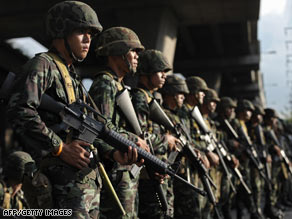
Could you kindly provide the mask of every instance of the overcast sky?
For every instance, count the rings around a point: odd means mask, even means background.
[[[291,109],[291,105],[289,105],[289,95],[292,101],[292,42],[286,46],[288,40],[292,41],[292,18],[291,13],[292,7],[291,0],[261,0],[260,17],[258,25],[258,36],[261,46],[261,72],[263,73],[266,98],[268,107],[274,108],[283,115],[287,114]],[[291,54],[291,61],[290,65],[287,65],[287,55]],[[269,54],[270,51],[276,51],[276,54]],[[290,69],[291,71],[290,75],[286,73]],[[291,83],[289,87],[289,80],[291,80]],[[287,27],[291,27],[291,29],[287,29]],[[285,34],[285,29],[287,30]]]

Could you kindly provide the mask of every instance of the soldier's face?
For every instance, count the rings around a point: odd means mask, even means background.
[[[183,104],[185,98],[184,94],[180,93],[181,94],[176,94],[174,97],[174,98],[176,101],[178,108],[180,108],[184,105]]]
[[[156,73],[151,75],[151,82],[154,89],[158,88],[162,88],[165,82],[166,76],[165,72],[158,72]]]
[[[207,106],[209,111],[209,112],[214,113],[216,109],[217,105],[218,104],[214,101],[210,101]]]
[[[203,104],[204,96],[205,98],[205,93],[203,91],[199,91],[197,92],[196,92],[195,96],[199,104]]]
[[[244,117],[245,121],[249,121],[250,120],[252,115],[252,111],[250,110],[244,110],[243,114],[244,112]]]
[[[128,73],[130,71],[133,73],[135,73],[137,69],[138,63],[138,59],[139,57],[137,52],[133,50],[130,50],[126,55],[126,59],[127,59],[130,66],[128,67],[131,69],[128,69]]]
[[[228,119],[233,117],[235,113],[235,109],[232,107],[226,107],[225,110],[225,115],[227,119],[228,117]]]
[[[74,55],[79,59],[85,59],[88,53],[91,41],[91,30],[89,29],[81,29],[73,32],[68,36],[67,40],[70,47]]]

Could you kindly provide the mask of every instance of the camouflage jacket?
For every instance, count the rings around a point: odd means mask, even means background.
[[[164,110],[166,114],[175,126],[181,123],[181,124],[185,126],[186,131],[190,132],[190,121],[186,111],[185,111],[181,109],[174,110],[170,110],[167,106],[164,105]],[[187,177],[188,177],[188,170],[191,170],[192,177],[194,180],[195,176],[193,175],[196,171],[194,168],[194,166],[190,165],[189,161],[184,157],[182,157],[181,164],[179,169],[179,173],[184,176]],[[194,148],[194,144],[192,144],[194,142],[190,142]]]
[[[151,140],[154,150],[157,155],[163,155],[167,153],[168,145],[164,138],[163,133],[165,132],[160,125],[154,122],[149,119],[150,109],[149,102],[154,98],[153,94],[142,85],[141,86],[140,84],[138,89],[134,89],[134,92],[132,92],[132,101],[143,133],[144,132],[148,132],[150,135]]]
[[[40,154],[41,150],[50,151],[59,146],[62,140],[66,140],[66,131],[61,131],[57,133],[53,131],[52,127],[61,123],[61,118],[57,115],[39,108],[42,96],[45,92],[47,94],[57,101],[68,104],[68,99],[62,76],[53,59],[46,53],[38,54],[24,65],[22,74],[18,78],[16,82],[15,90],[11,97],[8,107],[8,116],[16,133],[20,136],[22,141],[25,145],[26,150],[29,150],[33,157],[37,159],[42,156]],[[83,93],[78,76],[75,71],[72,65],[68,68],[71,78],[75,93],[76,99],[83,98]],[[50,52],[57,54],[56,50],[51,50]]]
[[[121,111],[117,105],[116,99],[120,92],[125,88],[123,83],[120,83],[115,73],[110,68],[106,68],[95,75],[93,83],[90,88],[89,93],[92,97],[97,107],[103,115],[107,120],[107,127],[112,130],[117,131],[125,137],[134,142],[138,141],[137,140],[137,136],[129,131],[129,126],[127,123],[122,111]],[[100,141],[102,148],[103,153],[107,153],[113,149],[112,147],[108,145],[104,142]]]
[[[191,116],[191,112],[192,108],[190,105],[186,104],[184,104],[182,108],[179,110],[187,117],[189,121],[189,127],[191,136],[193,140],[196,144],[196,148],[200,150],[201,151],[205,151],[206,149],[206,144],[202,138],[201,138],[203,133],[202,133],[198,124],[195,119]]]

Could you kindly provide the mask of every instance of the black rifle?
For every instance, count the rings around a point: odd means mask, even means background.
[[[235,139],[240,142],[245,146],[244,148],[246,152],[246,153],[255,167],[257,168],[260,174],[260,175],[265,181],[270,189],[272,188],[272,184],[270,180],[266,177],[264,166],[260,160],[257,152],[249,137],[243,129],[243,127],[240,127],[239,132],[239,136],[227,120],[225,118],[224,122],[226,126]]]
[[[292,169],[290,165],[290,161],[288,157],[285,152],[283,147],[276,135],[273,129],[267,131],[268,136],[273,140],[274,144],[276,144],[279,148],[280,146],[281,157],[282,155],[282,160],[281,160],[284,164],[290,175],[292,176]]]
[[[129,93],[127,89],[124,89],[121,93],[117,98],[117,104],[120,108],[135,132],[135,134],[146,140],[147,144],[150,148],[150,152],[154,155],[154,151],[150,137],[148,133],[143,133],[142,131],[133,106],[132,103]],[[167,200],[163,191],[162,185],[155,179],[155,173],[152,169],[147,167],[147,164],[146,166],[146,170],[151,180],[152,180],[158,202],[163,212],[167,213],[168,207],[168,205]],[[134,173],[132,174],[134,175],[138,174],[140,172],[140,168],[136,166],[135,165],[132,169]]]
[[[190,162],[193,167],[197,169],[201,180],[203,184],[209,200],[214,206],[215,212],[218,218],[222,218],[217,205],[215,196],[212,190],[211,185],[216,189],[216,186],[209,175],[208,171],[194,150],[190,143],[192,142],[191,138],[188,132],[183,124],[179,123],[176,127],[165,113],[160,106],[156,101],[157,100],[152,100],[150,107],[150,116],[151,120],[156,122],[159,124],[163,125],[166,129],[171,131],[180,141],[182,148],[181,152]]]
[[[200,189],[189,183],[184,179],[176,174],[171,168],[170,166],[159,159],[138,146],[134,143],[125,138],[117,132],[108,129],[104,122],[106,119],[99,113],[94,109],[79,99],[75,102],[67,106],[64,104],[56,101],[45,93],[42,97],[40,106],[41,108],[56,114],[60,115],[61,118],[64,124],[73,129],[77,131],[77,135],[74,136],[75,139],[78,139],[92,144],[97,137],[101,139],[108,144],[111,145],[117,149],[122,152],[127,152],[129,146],[137,150],[138,154],[138,159],[144,159],[146,165],[153,169],[153,171],[157,172],[161,174],[167,174],[183,183],[195,191],[201,193],[199,194],[205,195],[205,192]],[[91,113],[95,114],[99,118],[103,118],[103,123],[102,121],[98,121],[83,112],[84,109]]]
[[[191,113],[191,115],[196,121],[205,135],[202,136],[202,140],[206,141],[207,146],[207,150],[213,152],[215,149],[215,151],[219,157],[220,161],[229,183],[232,190],[232,191],[236,193],[236,190],[231,178],[232,178],[232,176],[228,169],[228,168],[225,162],[224,157],[229,161],[230,159],[232,160],[230,156],[222,145],[218,141],[215,135],[205,122],[197,106],[195,106]]]
[[[269,180],[271,181],[271,170],[269,165],[267,161],[267,147],[262,126],[259,123],[255,128],[255,133],[258,140],[258,144],[260,145],[262,154],[262,162],[264,163],[266,175]]]

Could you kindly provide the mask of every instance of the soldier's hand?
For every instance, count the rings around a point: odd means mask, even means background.
[[[146,141],[142,139],[139,137],[138,136],[138,141],[136,142],[137,146],[141,147],[142,148],[148,152],[150,152],[149,146],[147,145]]]
[[[234,156],[231,156],[233,164],[232,168],[233,167],[234,168],[238,168],[240,163],[238,159],[233,155]]]
[[[118,150],[115,150],[113,154],[113,158],[114,160],[122,165],[130,165],[134,163],[135,163],[139,166],[141,166],[143,164],[144,160],[142,159],[138,162],[137,163],[138,157],[137,149],[133,148],[129,146],[128,148],[128,152],[126,153],[124,153]]]
[[[268,156],[267,154],[266,162],[268,163],[272,163],[272,158],[270,154]]]
[[[208,159],[204,154],[203,156],[201,156],[200,160],[201,160],[205,167],[208,169],[210,168],[210,163]]]
[[[173,151],[175,151],[177,149],[176,146],[176,145],[180,143],[179,139],[178,139],[172,135],[167,133],[166,135],[165,133],[165,139],[168,143],[168,148],[170,152]]]
[[[63,161],[79,169],[81,169],[87,167],[90,162],[89,155],[91,154],[82,147],[88,147],[91,145],[90,144],[80,140],[75,140],[68,144],[63,143],[63,147],[60,157]]]
[[[165,183],[164,182],[164,178],[165,179],[169,176],[165,174],[163,175],[156,172],[155,171],[155,175],[154,178],[161,184]]]
[[[208,159],[210,162],[212,166],[218,166],[220,161],[219,156],[216,154],[210,151],[211,152],[207,152],[206,154],[208,158]]]
[[[281,152],[281,150],[279,146],[275,145],[274,144],[274,149],[279,157],[282,157]]]

